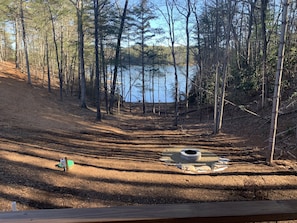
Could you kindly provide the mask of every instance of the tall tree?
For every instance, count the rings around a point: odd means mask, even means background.
[[[81,105],[80,103],[81,108],[85,108],[87,107],[86,102],[86,87],[85,68],[84,48],[84,39],[83,20],[83,0],[77,0],[76,5],[77,12],[78,34],[78,41],[79,61],[79,68],[80,86],[81,90],[80,97],[81,101],[80,99]]]
[[[86,85],[85,70],[85,66],[84,47],[84,39],[83,20],[84,8],[83,4],[83,0],[73,0],[69,0],[75,7],[76,8],[77,22],[78,42],[78,49],[79,67],[78,71],[79,69],[80,93],[80,107],[83,108],[87,108],[86,99]]]
[[[140,2],[139,6],[135,7],[133,11],[135,16],[134,23],[134,24],[136,31],[137,36],[136,39],[137,43],[140,47],[141,66],[142,82],[142,110],[144,115],[146,113],[146,109],[145,92],[146,90],[145,85],[146,87],[145,80],[145,68],[147,64],[146,62],[147,56],[149,53],[148,46],[147,48],[147,43],[154,35],[155,37],[155,31],[157,30],[152,29],[150,23],[156,16],[153,12],[148,0],[140,0]]]
[[[278,53],[277,70],[275,76],[275,81],[273,99],[272,114],[271,119],[271,123],[269,139],[269,145],[266,159],[267,163],[272,164],[272,163],[274,159],[274,154],[276,139],[277,126],[279,109],[280,99],[281,84],[284,65],[285,47],[287,30],[288,28],[288,6],[290,2],[290,0],[284,0],[283,3],[283,10],[280,36]]]
[[[217,126],[218,131],[220,131],[222,127],[224,108],[226,91],[227,81],[229,70],[230,47],[231,33],[231,28],[234,14],[236,7],[236,1],[234,6],[231,1],[226,1],[227,9],[228,12],[225,27],[226,44],[225,45],[225,60],[223,66],[223,80],[221,93],[220,102],[220,106],[218,116],[219,114],[218,127]]]
[[[265,89],[267,88],[266,74],[267,60],[267,47],[268,43],[267,39],[266,20],[267,8],[268,4],[268,0],[261,0],[261,18],[262,36],[263,47],[262,50],[263,55],[262,64],[262,99],[261,103],[262,107],[263,108],[265,104],[266,93]]]
[[[186,6],[182,6],[176,3],[179,13],[184,16],[186,21],[185,20],[186,29],[185,27],[186,37],[186,87],[185,91],[186,95],[186,111],[188,111],[189,105],[189,75],[190,57],[190,30],[189,26],[190,18],[192,10],[191,4],[191,0],[186,0]]]
[[[175,98],[174,115],[175,117],[174,122],[174,126],[178,126],[179,109],[178,111],[179,103],[179,86],[177,68],[175,45],[176,38],[175,37],[175,27],[174,8],[174,2],[170,0],[165,0],[166,6],[166,13],[161,12],[168,26],[169,32],[170,45],[172,60],[173,60],[174,74],[175,84],[175,88],[174,86],[175,92],[174,96]]]
[[[109,8],[105,9],[106,5],[108,5],[108,1],[106,0],[99,5],[101,5],[99,9],[98,10],[98,19],[99,25],[98,29],[100,49],[100,53],[101,69],[100,71],[102,75],[103,79],[104,91],[105,107],[106,113],[109,113],[109,105],[108,90],[106,66],[105,51],[104,39],[108,32],[109,28],[106,24],[108,23],[109,19],[108,15],[109,15],[110,10]]]
[[[26,31],[24,17],[23,0],[20,0],[19,5],[20,3],[20,17],[22,28],[22,34],[24,47],[25,55],[26,64],[27,72],[27,80],[28,84],[32,85],[31,78],[30,67],[29,58],[27,42],[26,35]]]
[[[96,92],[96,108],[97,106],[96,120],[101,121],[101,114],[100,101],[101,103],[100,96],[100,78],[99,59],[99,33],[98,31],[99,27],[98,20],[99,6],[99,2],[98,0],[94,0],[94,18],[95,36],[95,64],[96,82],[95,86]]]
[[[254,17],[256,5],[257,0],[250,0],[249,2],[250,14],[249,12],[248,23],[248,31],[246,41],[246,60],[247,65],[250,65],[252,57],[251,50],[251,44],[252,30],[254,23]]]
[[[14,20],[14,24],[15,36],[15,66],[16,68],[20,68],[20,58],[19,54],[20,55],[19,51],[20,45],[20,39],[19,22],[19,18],[17,15]]]
[[[48,39],[48,35],[46,32],[45,36],[46,35],[45,39],[46,49],[45,48],[46,56],[46,64],[47,70],[48,86],[48,92],[51,92],[51,79],[50,70],[49,55],[49,46]]]
[[[195,20],[195,35],[194,39],[196,39],[197,43],[197,49],[195,54],[194,52],[195,62],[196,62],[198,67],[198,71],[195,78],[194,87],[194,96],[198,106],[198,108],[200,111],[200,122],[202,119],[202,108],[203,100],[202,102],[204,92],[202,89],[202,82],[204,69],[203,65],[202,56],[202,52],[200,32],[200,25],[199,16],[197,8],[197,2],[195,1],[192,5],[192,10],[194,14]]]
[[[217,134],[219,130],[218,127],[218,99],[219,81],[219,68],[220,64],[219,55],[219,2],[220,1],[216,0],[216,8],[215,27],[215,42],[216,60],[215,81],[214,98],[214,119],[213,117],[214,123],[214,131],[213,129],[214,134]]]
[[[128,0],[125,0],[125,4],[122,16],[121,17],[121,21],[119,30],[117,38],[117,44],[116,49],[115,62],[113,78],[113,82],[111,88],[111,95],[110,102],[109,111],[111,114],[113,109],[115,97],[115,93],[117,81],[117,74],[120,57],[121,41],[124,28],[128,4]]]
[[[55,49],[56,59],[57,64],[58,68],[59,83],[60,89],[60,99],[63,100],[63,83],[62,64],[62,55],[60,59],[59,58],[59,53],[57,40],[56,35],[56,30],[54,21],[54,17],[51,8],[51,7],[48,2],[47,5],[49,13],[52,26],[52,32]],[[61,55],[62,53],[62,47],[63,45],[61,40],[61,42]]]

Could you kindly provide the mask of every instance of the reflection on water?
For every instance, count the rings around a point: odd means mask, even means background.
[[[146,68],[145,75],[145,102],[174,102],[174,89],[175,85],[174,68],[171,66],[164,66],[154,69]],[[133,66],[130,70],[126,69],[120,69],[118,76],[118,87],[117,91],[122,95],[125,101],[130,102],[142,102],[142,81],[141,66]],[[186,76],[185,67],[178,67],[178,75],[179,91],[181,95],[185,93],[186,85]],[[195,67],[190,67],[190,76],[189,84],[190,86],[195,73]]]

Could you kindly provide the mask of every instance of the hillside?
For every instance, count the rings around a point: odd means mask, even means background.
[[[94,108],[80,109],[77,98],[67,97],[61,102],[57,93],[48,93],[46,88],[41,87],[40,81],[35,80],[32,87],[25,82],[25,75],[14,69],[12,64],[0,63],[0,93],[1,97],[0,110],[0,211],[11,211],[11,202],[16,201],[18,210],[49,208],[74,208],[171,203],[188,203],[209,201],[281,199],[297,199],[296,159],[284,152],[274,166],[266,166],[263,154],[267,132],[267,120],[249,115],[237,108],[227,106],[223,133],[216,136],[212,135],[211,123],[197,121],[197,114],[193,113],[181,120],[181,124],[177,129],[172,127],[172,118],[149,115],[143,116],[136,104],[131,112],[123,110],[120,115],[103,115],[103,122],[95,122],[95,112]],[[231,159],[228,168],[221,172],[212,172],[193,174],[177,168],[178,163],[166,164],[160,160],[164,151],[190,147],[199,148],[217,156]],[[63,156],[75,161],[75,165],[68,173],[55,166]],[[281,128],[285,129],[284,123],[291,119],[295,112],[285,114],[281,120]],[[282,137],[287,144],[292,143],[292,133]]]

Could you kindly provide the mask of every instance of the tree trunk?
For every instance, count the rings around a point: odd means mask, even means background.
[[[190,50],[190,39],[189,22],[192,10],[191,7],[191,1],[189,0],[187,0],[187,6],[182,8],[184,9],[182,10],[181,11],[177,5],[176,4],[177,10],[178,10],[180,14],[184,16],[186,20],[186,59],[186,78],[185,95],[185,100],[186,114],[187,114],[189,106],[189,68]],[[186,12],[186,13],[182,11],[185,10]]]
[[[213,133],[216,134],[218,133],[218,91],[219,87],[218,84],[219,86],[218,80],[219,82],[218,78],[219,74],[219,61],[217,61],[215,75],[215,84],[214,88],[215,86],[214,93],[214,110],[213,119],[214,123],[213,126],[214,130],[213,128]]]
[[[176,59],[175,50],[175,21],[173,13],[174,12],[173,7],[173,2],[170,4],[168,0],[166,0],[166,5],[168,18],[167,21],[169,28],[169,32],[171,44],[171,53],[173,61],[174,72],[175,82],[175,108],[174,115],[175,117],[174,122],[174,126],[177,126],[178,124],[178,120],[179,114],[178,110],[179,104],[179,87],[177,69]]]
[[[100,96],[100,79],[99,60],[99,51],[98,46],[99,42],[98,35],[98,15],[99,11],[98,8],[99,3],[98,0],[94,0],[94,15],[95,37],[95,64],[96,80],[95,84],[96,102],[97,113],[96,114],[96,119],[97,121],[101,121],[101,114],[100,101],[101,103]]]
[[[146,112],[145,94],[145,70],[144,53],[145,53],[144,50],[144,31],[142,28],[142,31],[141,36],[142,34],[141,41],[141,62],[142,72],[141,70],[142,78],[142,109],[144,115]]]
[[[195,17],[197,33],[197,46],[198,52],[197,57],[196,55],[198,62],[197,60],[198,68],[199,72],[196,74],[195,83],[195,92],[197,105],[197,109],[199,110],[200,117],[200,121],[202,121],[202,98],[203,93],[202,88],[202,81],[203,67],[201,51],[200,29],[199,16],[197,10],[196,4],[193,4],[192,6]]]
[[[48,92],[51,92],[51,80],[50,71],[49,56],[49,51],[48,40],[48,36],[46,32],[46,53],[45,51],[46,55],[46,63],[47,69],[48,85]]]
[[[55,48],[56,60],[58,68],[59,83],[60,87],[60,100],[63,100],[63,83],[61,71],[61,66],[62,66],[59,59],[58,44],[57,46],[56,33],[55,28],[53,15],[50,7],[49,3],[47,4],[50,16],[52,27],[52,31],[54,44]]]
[[[122,32],[123,34],[124,25],[126,17],[126,15],[128,4],[128,0],[125,0],[125,4],[124,9],[121,20],[120,29],[118,34],[116,51],[115,62],[115,66],[114,70],[113,81],[111,91],[110,101],[109,112],[112,113],[113,106],[114,102],[115,93],[117,78],[117,73],[119,62],[121,42]]]
[[[103,35],[102,31],[99,32],[100,38],[100,46],[101,62],[101,69],[103,76],[104,89],[105,99],[105,105],[106,113],[110,112],[109,111],[108,104],[108,91],[107,82],[106,67],[104,51],[103,39]]]
[[[151,86],[152,92],[152,113],[154,114],[156,113],[155,102],[155,85],[154,87],[155,83],[155,60],[156,56],[155,49],[155,45],[153,45],[152,60],[152,79],[151,83],[153,84],[151,84],[152,88]]]
[[[189,21],[191,13],[191,1],[189,0],[187,0],[187,7],[186,24],[186,40],[187,38],[186,47],[186,113],[188,112],[189,106],[189,72],[189,68],[190,50],[190,40],[189,25]]]
[[[277,123],[278,119],[279,105],[280,101],[280,97],[281,83],[283,71],[284,61],[285,47],[285,43],[287,31],[288,23],[288,19],[287,15],[288,7],[290,0],[284,0],[283,4],[283,8],[282,21],[280,39],[278,53],[277,69],[275,77],[275,82],[273,98],[273,103],[271,121],[269,140],[269,146],[268,148],[266,160],[268,164],[272,164],[274,158],[274,154],[276,139]]]
[[[19,38],[20,40],[19,35],[19,22],[17,16],[15,19],[15,66],[18,70],[20,68],[19,59]]]
[[[261,95],[262,101],[261,100],[262,109],[265,105],[265,100],[267,96],[266,93],[265,89],[267,88],[266,83],[266,72],[267,54],[267,43],[266,24],[266,14],[268,2],[268,0],[261,0],[261,19],[262,37],[263,46],[262,51],[263,54],[262,59],[262,97]]]
[[[61,40],[60,57],[60,63],[59,76],[60,92],[60,97],[62,101],[63,97],[63,85],[64,81],[63,72],[64,72],[63,65],[64,62],[63,61],[64,54],[63,43],[63,28],[61,25]]]
[[[258,0],[251,0],[250,3],[250,12],[248,26],[248,32],[246,44],[246,60],[248,65],[250,65],[251,59],[251,39],[253,23],[254,18],[254,14],[256,2]]]
[[[79,69],[80,89],[80,107],[83,108],[87,108],[86,101],[86,85],[85,72],[84,53],[84,42],[83,23],[83,0],[77,0],[77,3],[76,7],[77,11],[78,27],[78,41],[79,61]]]
[[[214,115],[213,113],[214,126],[213,133],[216,134],[218,133],[218,99],[219,77],[219,47],[218,38],[219,20],[219,16],[218,9],[219,11],[218,4],[218,0],[216,0],[216,21],[215,28],[216,38],[215,42],[216,52],[216,66],[215,77],[214,102]]]
[[[31,80],[30,67],[28,51],[26,36],[25,25],[24,19],[23,6],[23,0],[20,0],[20,16],[22,27],[23,42],[24,46],[25,56],[27,72],[28,81],[27,79],[28,84],[32,84]]]
[[[132,110],[132,102],[131,104],[132,100],[132,81],[131,66],[131,57],[130,42],[130,33],[128,33],[128,61],[129,65],[128,63],[129,75],[129,95],[130,93],[129,97],[130,97],[129,103],[130,101],[129,106],[129,110],[131,114]]]
[[[226,33],[226,38],[227,36],[226,43],[225,55],[224,68],[224,74],[222,86],[221,96],[219,112],[218,123],[218,131],[220,131],[222,127],[223,117],[225,100],[226,90],[227,81],[229,69],[228,70],[229,64],[229,57],[230,51],[229,53],[230,45],[230,39],[233,14],[233,10],[231,6],[232,2],[228,0],[228,21]]]

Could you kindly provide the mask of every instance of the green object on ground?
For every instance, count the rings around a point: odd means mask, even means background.
[[[74,161],[72,160],[67,160],[68,166],[68,167],[72,167],[74,165]],[[56,166],[60,168],[64,168],[63,164],[61,162],[56,165]]]

